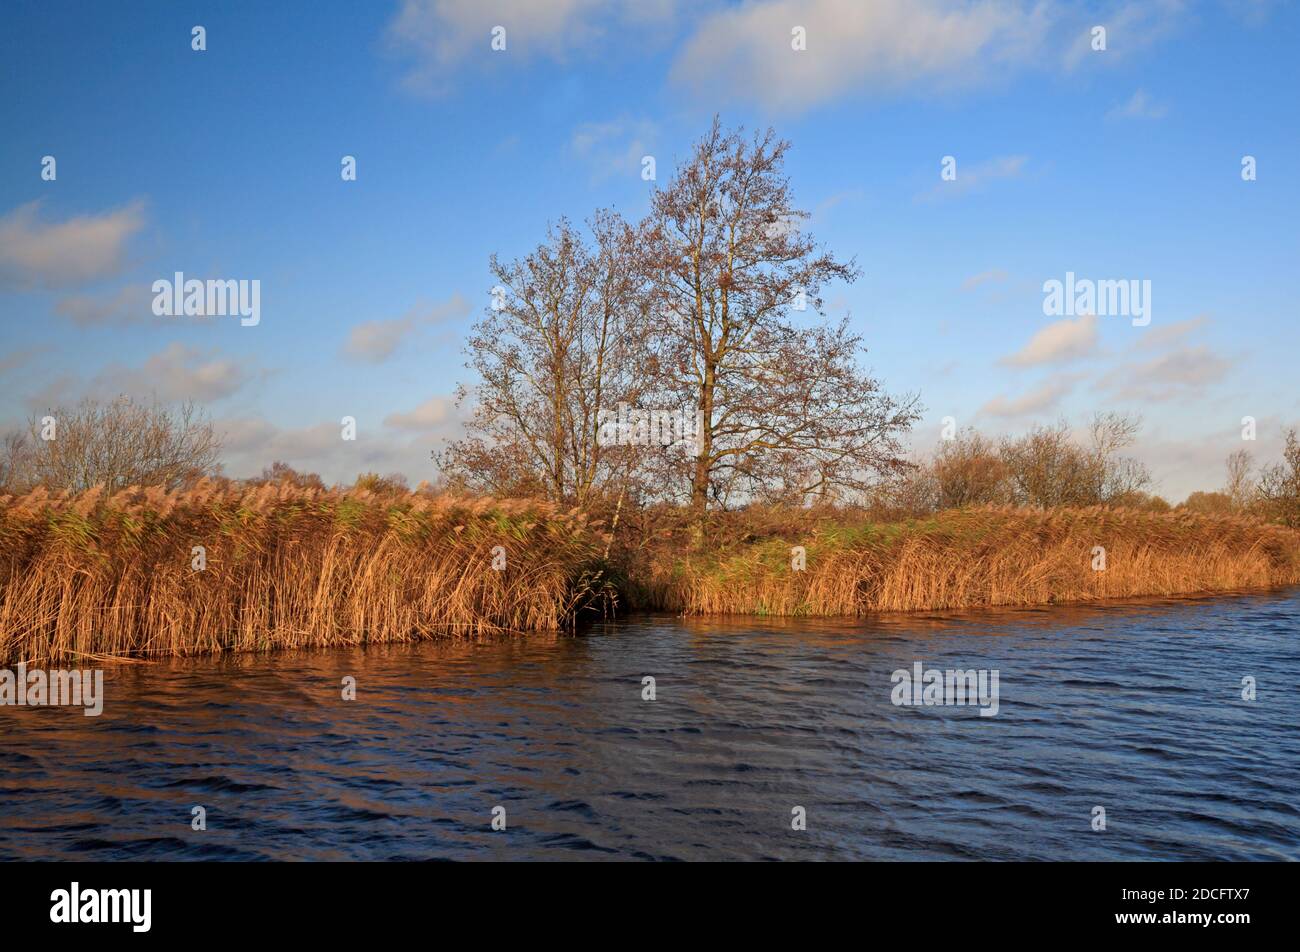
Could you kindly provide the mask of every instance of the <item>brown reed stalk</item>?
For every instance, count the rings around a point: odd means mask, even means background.
[[[658,608],[691,614],[858,615],[870,612],[939,610],[1035,605],[1131,597],[1184,595],[1245,590],[1300,584],[1300,531],[1240,518],[1166,514],[1100,508],[1051,510],[984,508],[947,511],[925,520],[890,526],[862,526],[754,541],[725,553],[659,553],[648,562],[647,602]],[[793,570],[790,550],[797,544],[806,548],[806,568]],[[1105,570],[1094,570],[1094,546],[1105,548]]]
[[[552,630],[569,626],[586,603],[610,596],[599,584],[600,533],[581,516],[540,502],[324,491],[271,485],[249,490],[207,481],[186,492],[133,487],[106,498],[96,489],[71,497],[38,490],[21,498],[0,497],[0,663],[86,657],[140,657],[360,644],[437,637],[474,637],[495,631]],[[207,565],[194,569],[194,546],[203,546]],[[494,548],[504,549],[505,568],[494,569]]]
[[[703,549],[674,542],[664,519],[619,527],[617,569],[604,564],[610,537],[581,513],[534,501],[304,489],[285,484],[245,490],[221,481],[206,481],[187,491],[132,487],[107,497],[94,490],[77,495],[36,490],[22,497],[0,497],[0,663],[78,658],[141,657],[351,645],[441,637],[472,638],[502,631],[553,631],[570,627],[583,607],[609,607],[615,600],[611,578],[620,578],[624,603],[694,614],[853,615],[882,611],[949,610],[1247,590],[1300,583],[1300,531],[1233,517],[1107,509],[962,509],[899,524],[871,524],[840,516],[809,521],[797,511],[716,537]],[[804,571],[791,568],[791,546],[807,550]],[[193,546],[206,549],[206,568],[192,568]],[[1106,569],[1094,571],[1094,548],[1105,547]],[[506,569],[492,567],[495,546],[506,552]]]

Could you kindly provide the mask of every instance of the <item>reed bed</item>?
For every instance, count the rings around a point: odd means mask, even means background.
[[[78,495],[52,494],[40,489],[21,497],[0,497],[0,663],[157,656],[348,645],[439,637],[474,637],[502,630],[551,630],[567,627],[582,608],[606,606],[613,593],[599,565],[605,538],[583,514],[536,502],[300,489],[286,483],[249,489],[210,480],[185,491],[133,487],[108,497],[98,488]],[[203,546],[205,565],[197,569],[195,546]],[[504,569],[492,564],[504,553]]]
[[[359,645],[439,637],[472,638],[503,631],[556,631],[571,627],[584,610],[612,611],[616,604],[694,614],[835,615],[1036,605],[1129,597],[1188,595],[1300,584],[1300,531],[1240,518],[1099,508],[1044,510],[990,508],[947,511],[926,519],[884,524],[838,515],[784,512],[766,522],[739,513],[701,545],[663,513],[611,540],[588,515],[541,502],[405,493],[303,489],[287,483],[248,488],[211,480],[184,492],[134,487],[109,496],[97,489],[74,496],[37,490],[23,497],[0,496],[0,664]],[[805,549],[803,570],[792,567],[795,545]],[[205,564],[197,569],[195,546],[203,546]],[[1098,547],[1105,548],[1105,567],[1097,571]]]
[[[805,537],[752,540],[723,553],[690,553],[652,561],[642,601],[654,607],[691,614],[860,615],[868,612],[946,610],[999,606],[1023,606],[1145,596],[1169,596],[1256,589],[1300,583],[1300,531],[1246,519],[1173,513],[1163,514],[1097,507],[1053,510],[986,508],[946,511],[931,518],[896,524],[816,525]],[[805,547],[805,568],[800,572],[792,567],[792,547]],[[1097,546],[1105,549],[1104,569],[1094,569]]]

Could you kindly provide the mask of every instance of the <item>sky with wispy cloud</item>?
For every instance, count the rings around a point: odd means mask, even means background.
[[[742,3],[672,0],[406,0],[396,3],[135,2],[123,4],[8,1],[0,18],[0,428],[52,406],[121,392],[203,402],[225,433],[227,473],[249,476],[276,458],[338,480],[368,469],[432,479],[429,451],[458,433],[466,411],[453,405],[468,328],[490,301],[489,255],[523,256],[562,214],[579,221],[601,206],[639,218],[654,186],[640,175],[648,154],[663,182],[718,112],[729,125],[771,126],[794,143],[787,168],[816,238],[862,268],[862,278],[826,294],[829,316],[848,314],[870,348],[866,360],[894,391],[918,391],[927,411],[912,440],[920,454],[935,446],[944,416],[1001,435],[1062,417],[1079,424],[1095,410],[1131,410],[1146,419],[1139,454],[1171,500],[1222,484],[1222,458],[1239,447],[1242,416],[1258,419],[1257,457],[1277,455],[1283,425],[1300,423],[1300,328],[1293,285],[1300,261],[1300,134],[1294,97],[1300,86],[1300,13],[1294,4],[1249,0],[1078,2],[1047,0],[752,0]],[[173,276],[261,280],[261,321],[153,315],[151,283]],[[1079,278],[1150,280],[1150,324],[1093,313],[1045,316],[1043,282]],[[342,416],[357,418],[357,442],[340,440]],[[341,179],[342,157],[356,157],[356,181]],[[207,50],[191,49],[193,26],[205,27]],[[505,26],[506,50],[491,49],[493,27]],[[1106,26],[1106,50],[1091,48],[1095,25]],[[1245,155],[1256,158],[1257,180],[1241,178]],[[43,157],[55,157],[57,178],[42,179]],[[806,34],[806,50],[790,48],[795,26]],[[940,176],[949,155],[957,177]]]

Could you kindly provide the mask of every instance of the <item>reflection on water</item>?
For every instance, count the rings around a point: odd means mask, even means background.
[[[127,859],[426,859],[433,858],[1300,859],[1300,714],[1300,591],[1213,599],[859,620],[684,619],[650,615],[593,627],[580,635],[175,661],[114,667],[107,673],[105,712],[96,719],[68,709],[0,708],[0,858]],[[918,661],[929,667],[998,669],[1002,699],[997,717],[980,717],[974,707],[894,707],[890,673]],[[491,831],[492,807],[506,806],[508,830]],[[206,808],[208,830],[191,831],[191,807]],[[1241,678],[1258,680],[1258,700],[1241,700]],[[340,681],[357,678],[357,701],[342,701]],[[1090,829],[1095,805],[1106,807],[1107,831]],[[795,805],[807,810],[807,831],[790,829]],[[656,701],[641,700],[645,675],[656,678]]]

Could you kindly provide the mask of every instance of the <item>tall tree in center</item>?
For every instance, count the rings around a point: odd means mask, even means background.
[[[697,411],[700,433],[684,462],[692,507],[702,516],[710,505],[780,490],[786,496],[832,496],[844,490],[865,489],[876,475],[902,467],[899,438],[917,417],[914,398],[892,398],[856,363],[862,340],[848,331],[846,318],[836,325],[805,324],[806,318],[822,316],[822,287],[835,280],[854,281],[859,274],[853,262],[842,262],[817,246],[803,228],[809,214],[795,207],[783,166],[789,144],[770,131],[749,138],[723,129],[718,118],[667,187],[655,193],[645,233],[645,254],[661,324],[659,365],[675,398]]]

